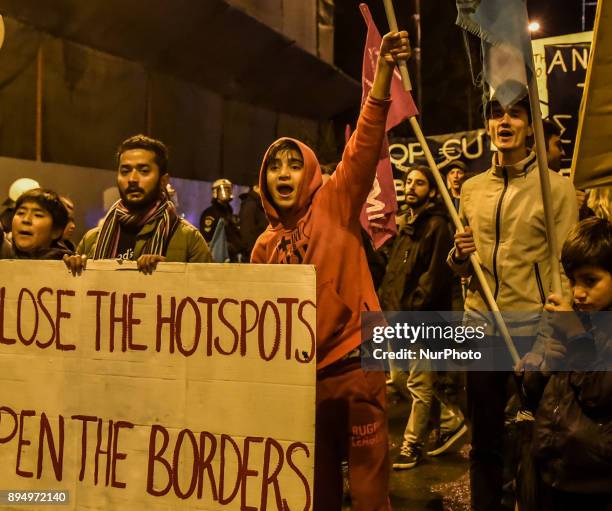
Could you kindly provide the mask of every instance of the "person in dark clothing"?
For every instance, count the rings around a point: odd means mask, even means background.
[[[548,167],[557,173],[561,172],[562,161],[566,156],[561,138],[562,132],[558,124],[553,121],[548,119],[544,119],[543,124],[548,163]],[[579,221],[595,215],[593,211],[586,205],[586,190],[576,189],[576,197],[578,205],[579,215]]]
[[[462,185],[466,178],[468,171],[467,165],[462,161],[457,159],[448,164],[448,170],[446,173],[446,181],[449,192],[456,210],[459,211],[460,195]]]
[[[263,206],[259,192],[259,186],[254,185],[245,193],[240,195],[241,203],[239,212],[240,234],[244,251],[244,260],[249,261],[252,250],[260,234],[265,230],[268,225],[268,221]]]
[[[612,307],[612,222],[599,218],[590,218],[579,223],[571,233],[562,250],[562,264],[572,286],[573,306],[557,295],[549,295],[545,310],[552,313],[550,320],[554,334],[535,346],[533,351],[523,358],[522,364],[527,370],[524,376],[524,388],[531,401],[537,403],[536,419],[533,438],[533,451],[543,482],[541,494],[541,509],[556,511],[583,509],[602,511],[612,509],[612,326],[608,314]]]
[[[446,184],[454,206],[458,212],[460,208],[460,196],[462,185],[467,178],[469,170],[467,166],[463,161],[456,159],[447,165],[446,180]],[[451,310],[460,311],[464,311],[464,299],[466,279],[462,279],[459,275],[454,275],[452,281],[452,289],[451,293],[452,299],[452,305]],[[454,224],[450,222],[451,231],[454,235],[455,229]]]
[[[436,199],[438,191],[431,169],[419,167],[408,173],[406,181],[406,201],[409,206],[406,220],[403,224],[391,250],[388,266],[379,294],[383,311],[450,311],[452,274],[446,263],[447,252],[453,246],[447,215]],[[468,431],[457,404],[451,403],[435,389],[435,375],[427,361],[418,360],[410,362],[406,385],[412,398],[412,406],[400,453],[392,464],[395,469],[411,469],[423,459],[423,450],[428,430],[428,424],[434,393],[441,403],[441,432],[438,443],[429,454],[434,455],[440,454],[446,450]],[[399,371],[392,370],[392,380],[399,379]]]
[[[76,252],[76,246],[72,240],[72,236],[76,228],[76,224],[74,218],[74,212],[75,206],[73,201],[69,197],[62,196],[60,198],[66,209],[68,213],[68,221],[63,233],[60,243],[72,252]]]
[[[7,233],[11,232],[11,227],[12,219],[15,209],[15,201],[9,198],[7,198],[0,206],[0,226],[3,233]]]
[[[213,183],[212,188],[213,199],[211,205],[203,211],[200,217],[200,231],[207,243],[211,244],[219,219],[223,218],[225,234],[229,253],[230,262],[241,262],[243,250],[241,237],[237,219],[230,203],[233,198],[232,191],[232,183],[226,179],[218,179]]]
[[[545,118],[543,121],[544,134],[547,154],[548,167],[555,172],[560,172],[563,158],[566,156],[561,139],[561,129],[555,122]]]
[[[15,205],[15,211],[12,221],[12,244],[6,240],[2,241],[2,258],[31,259],[55,259],[60,260],[65,256],[74,253],[59,243],[68,220],[68,212],[57,194],[52,191],[38,188],[21,194]]]

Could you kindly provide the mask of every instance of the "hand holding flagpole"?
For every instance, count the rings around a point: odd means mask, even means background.
[[[397,22],[392,2],[392,0],[383,0],[386,13],[389,25],[391,31],[395,32],[399,31]],[[400,72],[405,91],[411,91],[412,87],[408,71],[407,64],[405,61],[400,61],[398,65]]]
[[[410,116],[409,121],[411,126],[425,154],[426,159],[436,181],[437,186],[457,231],[461,233],[465,231],[464,227],[455,208],[445,183],[441,175],[427,141],[415,116]],[[515,364],[519,362],[520,357],[498,307],[489,285],[482,270],[480,261],[476,253],[471,253],[470,259],[474,272],[479,282],[488,305],[492,312],[500,332],[505,342]],[[397,23],[394,11],[392,0],[383,0],[390,28],[393,31],[397,31]],[[406,78],[402,73],[402,80],[407,91],[411,89],[407,68],[406,67],[405,72]]]

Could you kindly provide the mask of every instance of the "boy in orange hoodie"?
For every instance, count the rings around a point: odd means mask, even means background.
[[[386,511],[390,509],[388,494],[389,466],[384,372],[363,372],[360,361],[361,328],[361,312],[380,310],[361,239],[359,214],[373,183],[385,133],[391,81],[396,61],[408,59],[410,53],[407,32],[391,32],[383,37],[372,89],[360,115],[356,130],[346,146],[342,159],[330,180],[323,186],[320,167],[314,152],[305,144],[289,138],[278,139],[267,151],[260,172],[260,186],[263,203],[270,225],[258,239],[252,253],[252,262],[274,264],[314,264],[317,272],[317,392],[314,503],[315,511],[337,511],[341,509],[342,491],[341,461],[348,457],[352,507],[356,511]]]

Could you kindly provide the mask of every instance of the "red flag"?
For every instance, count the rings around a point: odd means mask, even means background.
[[[395,216],[397,209],[396,194],[388,148],[388,142],[385,137],[372,189],[361,212],[360,220],[363,227],[371,238],[375,249],[380,248],[390,238],[396,234]],[[370,91],[374,78],[379,51],[382,38],[373,20],[367,5],[362,3],[360,8],[368,28],[366,43],[364,53],[362,73],[362,107]],[[391,104],[386,123],[386,132],[407,118],[417,115],[418,111],[410,93],[404,90],[399,71],[395,69],[391,85]]]

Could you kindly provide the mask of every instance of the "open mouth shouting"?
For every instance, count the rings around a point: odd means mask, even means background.
[[[497,131],[497,138],[500,143],[505,144],[503,143],[508,143],[513,140],[514,134],[514,133],[510,128],[502,127]]]
[[[293,208],[296,204],[301,183],[303,178],[304,162],[302,155],[298,150],[291,148],[282,149],[270,156],[266,170],[266,185],[274,205],[281,211],[287,211]]]
[[[285,199],[290,199],[294,191],[294,187],[292,184],[284,183],[278,183],[280,184],[276,185],[276,190],[280,198]]]

